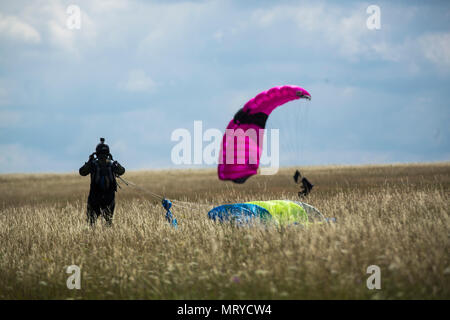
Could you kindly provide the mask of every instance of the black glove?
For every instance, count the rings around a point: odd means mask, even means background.
[[[90,155],[89,158],[88,162],[92,162],[94,159],[94,154],[96,153],[94,153]]]
[[[125,173],[125,168],[124,168],[116,161],[114,161],[112,165],[115,173],[117,177],[118,176],[119,176]]]

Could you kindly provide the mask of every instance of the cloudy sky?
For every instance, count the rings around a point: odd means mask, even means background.
[[[119,0],[93,1],[65,1],[2,1],[0,5],[0,172],[75,172],[93,151],[100,137],[105,137],[115,157],[128,169],[176,167],[171,160],[171,151],[175,144],[170,138],[174,129],[181,128],[192,130],[194,120],[202,120],[204,128],[224,129],[233,115],[246,101],[262,91],[277,85],[293,84],[305,87],[313,96],[307,107],[306,131],[302,133],[301,165],[450,161],[450,1],[346,1],[332,2],[310,1],[123,1]],[[365,22],[370,15],[366,11],[369,5],[377,5],[381,10],[381,29],[369,30]],[[67,10],[70,5],[77,5],[81,11],[81,29],[68,28],[67,22],[71,15]],[[277,117],[289,117],[289,108],[285,113],[277,112]]]

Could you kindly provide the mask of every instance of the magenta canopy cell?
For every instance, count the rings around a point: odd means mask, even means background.
[[[266,122],[269,116],[274,109],[290,101],[303,98],[307,99],[311,99],[310,94],[304,89],[300,87],[291,85],[286,85],[272,88],[259,94],[247,102],[235,115],[228,125],[222,140],[221,149],[219,157],[218,174],[220,180],[231,180],[237,183],[243,183],[251,176],[257,174],[257,170],[259,166],[263,143],[263,134]]]

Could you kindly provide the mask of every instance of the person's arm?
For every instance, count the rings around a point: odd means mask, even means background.
[[[82,176],[86,176],[91,173],[91,169],[92,161],[94,158],[93,154],[91,155],[90,156],[88,162],[85,163],[79,170],[79,174]]]
[[[117,161],[114,161],[113,164],[113,170],[115,174],[119,176],[124,174],[125,172],[125,168],[120,165]]]

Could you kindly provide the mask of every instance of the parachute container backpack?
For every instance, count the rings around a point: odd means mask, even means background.
[[[311,99],[311,95],[304,89],[297,86],[287,85],[272,88],[266,91],[260,93],[245,104],[243,108],[238,111],[228,125],[222,140],[221,149],[219,157],[218,176],[220,180],[230,180],[236,183],[243,183],[251,176],[257,174],[262,153],[263,143],[263,135],[267,120],[273,111],[278,108],[289,102],[298,99]],[[283,124],[280,128],[285,128]]]

